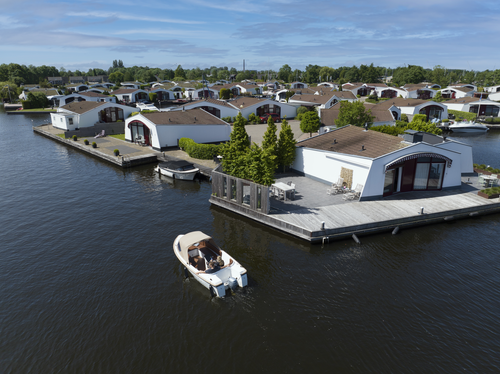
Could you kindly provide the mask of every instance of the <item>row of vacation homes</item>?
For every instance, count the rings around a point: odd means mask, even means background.
[[[364,185],[360,200],[370,200],[406,191],[434,191],[460,187],[462,173],[473,173],[472,150],[468,145],[431,134],[411,131],[401,138],[353,126],[347,126],[325,132],[297,143],[296,159],[291,167],[296,172],[328,184],[336,182],[340,175],[344,176],[348,187],[353,188],[358,184]],[[231,101],[208,99],[196,101],[169,111],[141,113],[128,117],[136,108],[110,102],[86,101],[68,103],[51,116],[53,126],[65,130],[93,126],[102,122],[124,122],[125,139],[130,142],[142,139],[155,151],[178,146],[179,138],[188,137],[199,143],[215,143],[229,141],[231,126],[220,118],[240,113],[246,117],[251,113],[278,113],[289,118],[295,116],[297,106],[322,103],[318,107],[324,124],[333,125],[339,104],[330,105],[333,95],[302,95],[295,98],[296,104],[279,102],[274,100],[249,97],[241,97]],[[431,115],[439,109],[446,115],[447,106],[423,100],[396,98],[371,107],[374,114],[385,116],[392,121],[406,111],[408,115],[425,112]]]

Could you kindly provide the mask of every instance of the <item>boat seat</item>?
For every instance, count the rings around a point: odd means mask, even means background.
[[[189,260],[190,264],[199,270],[199,271],[206,270],[206,264],[204,258],[198,255],[199,256],[191,257],[190,255]]]

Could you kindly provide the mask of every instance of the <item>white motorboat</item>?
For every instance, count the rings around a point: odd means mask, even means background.
[[[137,102],[136,106],[140,111],[147,110],[158,111],[158,109],[154,104],[138,103]]]
[[[450,125],[446,128],[456,133],[474,133],[485,132],[489,130],[489,128],[485,125],[470,121],[464,121],[460,122],[454,122],[454,123]]]
[[[187,161],[181,160],[179,161],[171,161],[163,162],[159,163],[155,170],[157,172],[161,174],[175,179],[186,180],[193,180],[196,175],[200,170],[192,164]]]
[[[214,240],[209,236],[200,231],[195,231],[184,235],[178,235],[173,244],[173,249],[175,254],[185,269],[191,273],[196,280],[209,290],[212,296],[220,297],[224,297],[228,288],[234,289],[247,286],[247,270],[243,267],[227,253],[217,246]],[[214,269],[210,269],[210,261],[212,264],[220,257],[224,265],[220,265]]]

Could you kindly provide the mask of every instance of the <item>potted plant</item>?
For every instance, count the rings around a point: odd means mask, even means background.
[[[97,147],[97,143],[95,142],[93,142],[92,145],[93,148],[96,148]]]
[[[492,187],[494,188],[489,188],[478,191],[478,196],[480,196],[488,199],[492,199],[500,197],[500,187]]]
[[[77,141],[78,139],[76,135],[73,135],[72,137],[73,141]]]
[[[114,151],[113,151],[116,157],[117,156],[119,155],[119,150],[118,149],[114,149]]]
[[[89,145],[89,143],[88,139],[85,139],[84,142],[85,145]]]

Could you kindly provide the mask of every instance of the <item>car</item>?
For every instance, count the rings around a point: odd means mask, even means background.
[[[278,114],[274,113],[266,113],[259,117],[261,121],[266,122],[268,121],[268,117],[270,116],[274,119],[273,120],[275,123],[280,121],[280,116]]]

